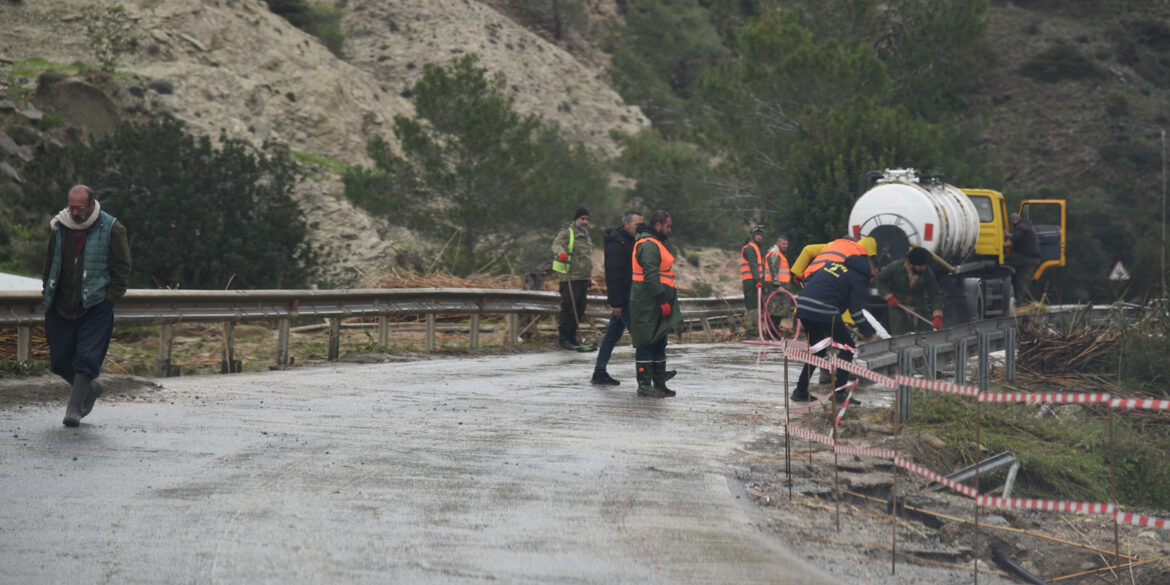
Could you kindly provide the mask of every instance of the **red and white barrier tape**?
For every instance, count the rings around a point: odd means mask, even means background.
[[[835,348],[855,353],[856,349],[848,345],[836,342],[830,337],[826,337],[814,344],[809,349],[810,352],[815,354],[828,347],[831,346]]]
[[[853,380],[837,391],[848,387],[848,392],[836,417],[834,423],[834,427],[838,426],[848,407],[853,393],[857,385],[857,381]]]
[[[848,362],[834,357],[831,361],[832,365],[861,377],[886,386],[892,387],[897,384],[894,378],[869,370],[852,362]]]
[[[978,401],[983,402],[1003,403],[1016,402],[1032,403],[1036,402],[1055,403],[1073,403],[1077,404],[1090,403],[1103,403],[1112,401],[1112,396],[1106,393],[985,393],[978,394]]]
[[[785,350],[785,354],[789,357],[803,363],[823,368],[827,370],[830,369],[830,362],[823,358],[818,357],[807,351],[803,351],[790,348]]]
[[[1162,410],[1170,410],[1170,400],[1144,399],[1130,399],[1116,398],[1110,401],[1110,406],[1114,408],[1139,409]]]
[[[1068,513],[1091,514],[1114,514],[1114,504],[1100,503],[1047,500],[1020,498],[1010,498],[983,496],[976,496],[977,504],[984,507],[1026,509]]]
[[[830,446],[835,446],[835,442],[833,438],[791,425],[787,426],[787,432],[793,435],[808,439],[812,441],[824,444]]]
[[[839,444],[834,448],[838,453],[843,454],[863,456],[892,460],[896,458],[896,453],[891,450],[863,448],[853,447]]]
[[[802,414],[811,412],[815,407],[828,400],[832,397],[832,394],[827,394],[812,402],[802,406],[789,406],[788,411],[789,414]]]
[[[1134,513],[1124,512],[1117,510],[1115,513],[1115,519],[1121,523],[1139,526],[1157,528],[1170,528],[1170,520],[1151,516],[1147,516]]]
[[[954,481],[938,474],[922,466],[913,463],[903,458],[899,457],[894,459],[895,465],[916,473],[948,487],[971,498],[975,498],[979,495],[976,489]]]
[[[969,396],[976,396],[980,394],[979,388],[974,386],[956,384],[947,382],[914,377],[906,375],[898,375],[895,379],[897,385],[906,386],[947,393]]]

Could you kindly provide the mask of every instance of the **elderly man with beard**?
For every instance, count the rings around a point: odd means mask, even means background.
[[[45,323],[46,338],[49,345],[51,370],[73,386],[63,422],[67,427],[78,427],[81,419],[90,413],[103,388],[97,381],[109,346],[114,320],[114,304],[126,293],[131,267],[130,252],[126,229],[116,218],[104,211],[89,186],[75,185],[68,193],[67,206],[50,220],[51,233],[43,273],[43,292],[46,312]]]

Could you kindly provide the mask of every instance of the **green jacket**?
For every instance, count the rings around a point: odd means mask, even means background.
[[[588,230],[579,228],[571,222],[561,227],[557,233],[552,244],[552,249],[554,260],[562,251],[569,255],[569,269],[567,273],[559,274],[561,281],[587,280],[591,278],[593,270],[592,261],[592,245]],[[570,230],[574,231],[573,251],[569,251],[569,236]]]
[[[633,271],[637,272],[637,265],[642,268],[644,280],[632,282],[630,297],[631,323],[631,335],[632,345],[636,348],[646,347],[666,336],[671,329],[682,322],[682,316],[678,308],[677,292],[674,287],[661,284],[659,275],[662,259],[659,248],[653,242],[643,241],[657,237],[649,231],[639,231],[634,249],[634,258],[638,261]],[[672,310],[671,316],[663,319],[660,304],[669,303]]]
[[[50,237],[42,275],[46,310],[53,308],[63,317],[73,319],[81,318],[88,309],[107,299],[115,304],[126,292],[131,268],[130,251],[126,229],[120,221],[103,211],[98,222],[88,229],[80,256],[73,245],[74,231],[58,226]]]
[[[929,269],[925,270],[918,278],[913,286],[910,285],[909,278],[905,264],[905,260],[897,260],[885,266],[877,276],[875,284],[881,296],[891,293],[897,298],[898,302],[929,318],[934,310],[942,310],[944,306],[943,295],[934,273]]]

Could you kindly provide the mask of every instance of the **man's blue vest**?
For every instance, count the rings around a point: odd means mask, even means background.
[[[111,231],[116,218],[103,211],[94,225],[90,227],[86,236],[82,254],[82,306],[87,309],[101,303],[105,298],[106,290],[111,280],[109,256],[109,247]],[[63,246],[63,232],[67,230],[59,224],[54,230],[55,252],[44,292],[44,297],[46,310],[51,310],[59,279]]]

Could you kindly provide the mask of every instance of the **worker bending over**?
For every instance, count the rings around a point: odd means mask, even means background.
[[[928,267],[932,255],[924,248],[916,247],[911,249],[905,260],[892,262],[884,267],[876,278],[876,285],[879,292],[889,305],[889,321],[891,334],[898,335],[910,332],[929,331],[930,325],[935,329],[942,329],[942,308],[943,296],[935,275]],[[931,322],[926,322],[926,313],[931,314]]]

